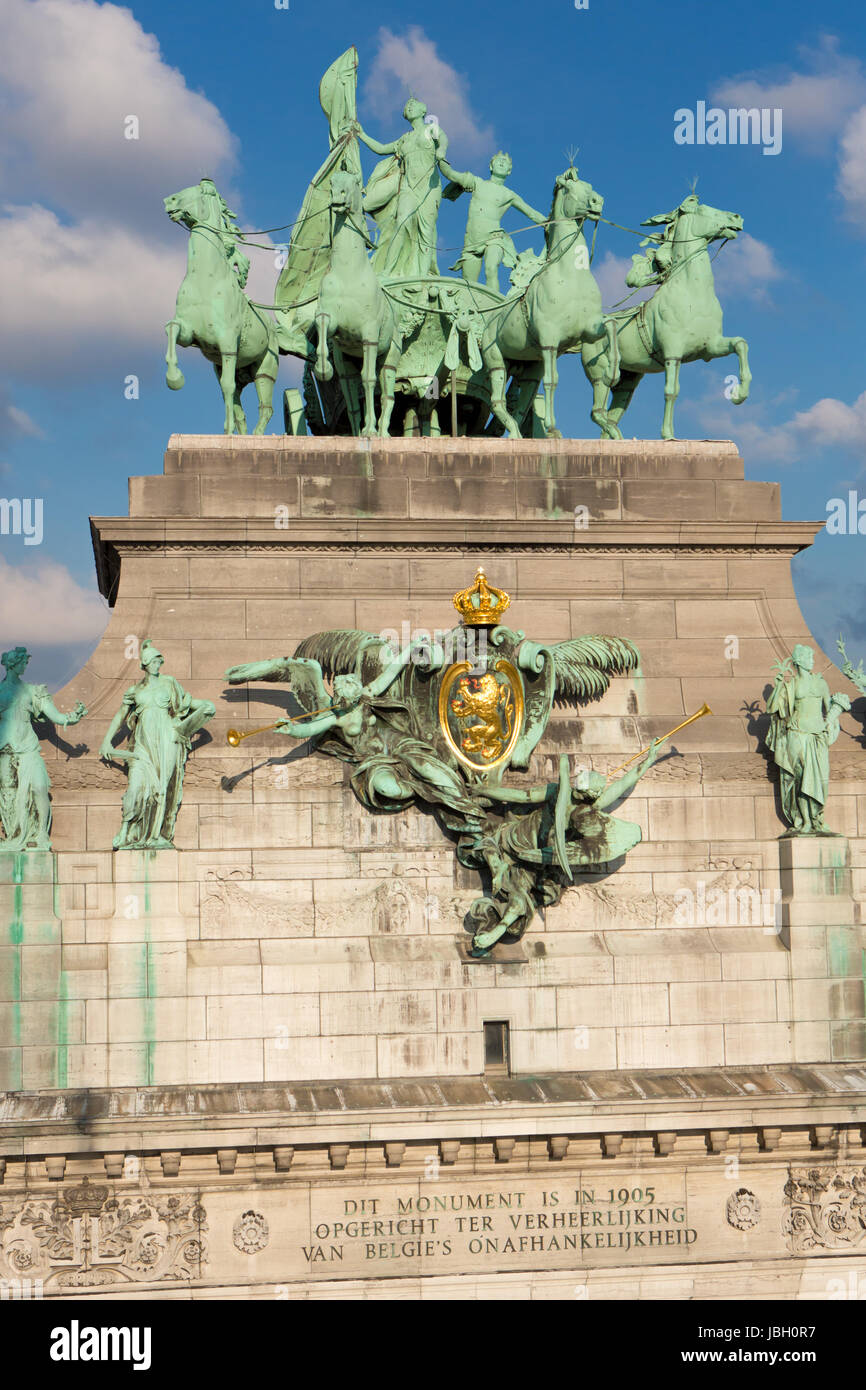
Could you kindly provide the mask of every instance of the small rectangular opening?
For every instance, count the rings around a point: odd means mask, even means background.
[[[483,1025],[484,1047],[484,1071],[488,1074],[509,1074],[509,1024],[504,1021],[485,1021]]]

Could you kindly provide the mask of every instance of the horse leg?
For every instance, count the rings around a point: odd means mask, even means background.
[[[525,364],[514,373],[506,398],[506,407],[519,424],[521,429],[525,430],[527,422],[527,413],[532,407],[541,379],[534,364]]]
[[[554,402],[555,392],[558,381],[558,373],[556,363],[557,347],[542,347],[542,351],[544,366],[544,374],[543,378],[545,393],[545,425],[547,436],[551,438],[562,438],[561,434],[555,427]]]
[[[522,438],[521,431],[514,417],[508,412],[505,399],[505,385],[507,373],[501,351],[494,341],[487,349],[482,349],[484,365],[488,372],[490,384],[491,410],[496,419],[502,423],[512,438]]]
[[[234,352],[224,352],[221,357],[221,363],[219,372],[220,384],[225,406],[225,416],[224,433],[231,436],[234,432],[234,417],[236,397],[236,374],[237,352],[236,347]]]
[[[363,344],[362,373],[362,381],[365,399],[365,419],[362,433],[365,437],[375,436],[376,432],[375,406],[374,397],[376,378],[376,366],[378,339],[371,341],[365,340]]]
[[[167,351],[165,360],[167,364],[166,381],[169,388],[173,390],[180,390],[184,385],[184,377],[178,366],[177,353],[177,343],[181,325],[180,320],[175,318],[166,325],[166,331],[168,339]]]
[[[315,373],[319,380],[330,381],[333,375],[333,368],[328,357],[328,327],[331,316],[324,314],[317,314],[318,328],[318,338],[317,359],[315,369]]]
[[[273,415],[273,394],[276,382],[279,363],[278,354],[273,344],[269,342],[268,348],[255,370],[254,381],[258,403],[258,418],[254,431],[256,435],[264,434],[266,427]]]
[[[380,417],[378,427],[378,433],[380,437],[388,437],[390,422],[394,404],[396,372],[402,352],[402,343],[400,339],[392,342],[385,357],[380,374]]]
[[[741,404],[748,398],[750,385],[752,378],[749,366],[748,353],[748,344],[743,337],[726,337],[721,335],[707,346],[706,361],[736,353],[739,367],[739,382],[732,392],[730,399],[735,404]]]
[[[610,367],[609,384],[612,390],[617,384],[620,376],[620,358],[618,342],[616,321],[609,317],[605,322],[605,333],[607,341],[607,350]]]
[[[346,369],[345,360],[342,350],[336,338],[333,345],[334,364],[349,418],[350,429],[353,436],[358,437],[361,433],[361,422],[360,405],[357,389],[357,378],[349,375]]]
[[[611,437],[623,438],[619,427],[619,422],[629,405],[633,395],[642,378],[639,372],[622,371],[616,388],[612,391],[610,403],[607,413],[607,422],[615,432]]]
[[[674,407],[679,391],[679,372],[681,359],[675,358],[665,358],[665,386],[664,390],[665,402],[663,422],[661,434],[662,439],[674,440],[675,436],[673,425]]]

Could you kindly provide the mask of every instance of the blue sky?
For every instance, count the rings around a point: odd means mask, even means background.
[[[500,146],[514,156],[512,184],[534,207],[548,208],[552,184],[575,146],[581,174],[606,196],[605,215],[630,226],[679,202],[696,176],[703,200],[743,214],[746,235],[714,262],[727,332],[749,339],[754,378],[750,402],[734,408],[723,393],[734,359],[683,368],[677,421],[680,437],[732,437],[743,450],[748,478],[781,480],[785,517],[823,520],[829,499],[866,486],[866,21],[862,4],[753,3],[637,5],[632,0],[544,1],[543,5],[441,3],[414,11],[404,4],[294,1],[281,10],[270,0],[101,5],[89,0],[0,0],[4,46],[0,58],[0,323],[0,488],[5,496],[44,498],[44,540],[37,548],[12,535],[0,538],[0,644],[27,641],[36,653],[32,674],[57,686],[72,675],[97,639],[104,616],[96,594],[87,516],[126,513],[129,474],[159,472],[168,434],[219,430],[222,406],[210,366],[191,352],[181,356],[187,386],[175,394],[164,387],[164,330],[185,265],[186,234],[163,213],[161,198],[207,173],[217,178],[247,228],[271,227],[294,219],[309,179],[327,151],[327,128],[316,97],[320,74],[350,42],[360,50],[359,115],[370,133],[385,141],[402,132],[400,109],[410,87],[441,118],[454,167],[481,170]],[[866,654],[866,618],[861,609],[863,537],[824,536],[794,567],[799,599],[818,640],[827,648],[840,626]],[[674,143],[674,111],[698,103],[782,108],[784,141],[776,157],[753,145],[685,146]],[[557,401],[558,424],[570,436],[591,437],[590,392],[576,361],[565,359]],[[595,263],[607,305],[621,296],[635,237],[603,226]],[[662,380],[654,376],[641,385],[625,422],[628,435],[657,437],[662,410]],[[466,200],[443,208],[439,226],[443,269],[460,251]],[[254,298],[269,297],[277,275],[271,251],[257,252],[250,283]],[[138,115],[139,140],[123,139],[123,120]],[[291,359],[282,359],[280,388],[298,379]],[[125,399],[124,382],[138,377],[139,399]]]

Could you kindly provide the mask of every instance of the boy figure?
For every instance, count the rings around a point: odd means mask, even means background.
[[[490,160],[490,179],[484,179],[471,173],[454,171],[443,157],[439,159],[439,168],[452,181],[444,191],[444,197],[455,200],[464,189],[472,193],[469,209],[462,255],[451,269],[461,269],[464,279],[472,283],[478,283],[483,263],[486,286],[499,291],[498,267],[504,262],[507,267],[514,267],[517,259],[512,239],[501,227],[501,218],[511,207],[516,208],[532,221],[539,225],[546,222],[546,216],[532,208],[516,193],[504,185],[513,167],[510,155],[500,151]]]

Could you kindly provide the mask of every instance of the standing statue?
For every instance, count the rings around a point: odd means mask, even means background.
[[[163,200],[170,219],[186,226],[189,231],[187,271],[178,293],[174,318],[165,326],[168,337],[166,382],[173,391],[181,388],[185,382],[177,361],[177,345],[197,347],[214,365],[225,403],[224,434],[247,433],[246,419],[241,402],[241,390],[254,381],[260,408],[254,434],[263,434],[273,413],[272,400],[279,362],[276,324],[248,300],[243,290],[250,262],[239,250],[237,224],[211,179],[205,179]]]
[[[499,266],[503,263],[510,269],[518,264],[513,239],[501,228],[501,218],[512,207],[540,226],[546,222],[546,216],[532,208],[516,193],[504,185],[513,168],[511,155],[500,151],[490,161],[490,179],[467,173],[457,172],[440,156],[439,167],[452,182],[445,188],[444,195],[448,200],[455,200],[465,190],[472,192],[468,213],[464,244],[461,256],[451,269],[462,269],[463,278],[472,283],[478,283],[483,264],[486,286],[499,291]]]
[[[7,672],[0,685],[0,816],[4,837],[0,847],[2,851],[50,850],[51,807],[49,794],[50,780],[40,749],[39,739],[32,724],[43,719],[61,727],[76,725],[88,712],[80,701],[69,714],[62,714],[55,706],[44,685],[27,684],[21,678],[31,656],[22,645],[4,653],[0,659]]]
[[[831,695],[825,679],[813,671],[814,649],[797,643],[790,658],[775,664],[777,671],[774,687],[767,704],[770,726],[765,740],[780,774],[780,795],[783,815],[790,827],[786,835],[833,835],[825,826],[823,815],[829,784],[829,747],[839,737],[839,713],[850,708],[850,701],[845,694]]]
[[[551,211],[546,230],[546,257],[519,296],[510,297],[501,309],[489,314],[482,345],[482,357],[490,378],[491,410],[513,437],[521,437],[519,421],[524,418],[543,377],[545,392],[545,427],[548,437],[561,437],[555,425],[554,400],[558,378],[557,355],[592,343],[594,353],[602,342],[606,343],[605,370],[609,384],[617,379],[618,363],[615,324],[603,317],[601,293],[591,271],[583,228],[585,221],[599,219],[605,200],[585,181],[580,179],[576,168],[570,168],[556,179]],[[510,411],[506,403],[505,384],[510,372],[520,379],[515,403]]]
[[[610,388],[611,364],[606,350],[587,340],[582,349],[584,370],[593,387],[592,419],[601,429],[603,437],[622,439],[619,423],[645,373],[665,373],[662,439],[674,439],[674,407],[679,391],[680,363],[737,355],[740,378],[729,399],[741,405],[748,397],[751,379],[746,339],[724,335],[722,307],[716,297],[708,248],[715,240],[734,240],[743,228],[743,217],[702,204],[696,194],[689,195],[676,209],[647,219],[642,226],[664,226],[664,232],[651,239],[651,251],[634,259],[627,280],[632,286],[659,284],[653,296],[636,307],[621,309],[606,317],[616,325],[620,372],[618,384]]]
[[[426,106],[414,97],[407,101],[403,113],[411,129],[392,143],[381,143],[370,137],[357,122],[357,136],[375,153],[388,157],[376,166],[367,184],[364,206],[380,227],[380,240],[372,259],[373,268],[383,276],[418,277],[439,276],[436,254],[437,222],[442,190],[438,164],[447,152],[447,138],[436,123],[425,124]]]
[[[216,713],[212,702],[192,698],[175,678],[160,673],[165,659],[148,638],[141,644],[140,665],[145,675],[125,692],[120,709],[110,724],[98,753],[105,762],[120,761],[128,764],[128,782],[122,805],[122,827],[113,841],[113,849],[149,849],[172,848],[176,817],[182,801],[183,777],[192,738]],[[125,723],[131,738],[129,751],[117,751],[112,741]]]

